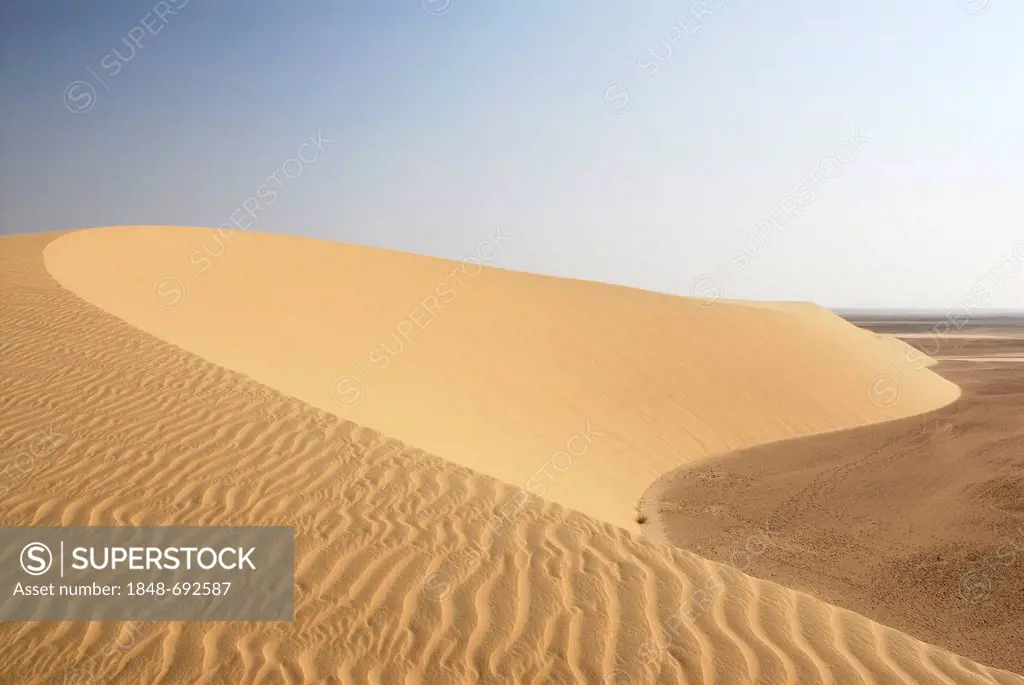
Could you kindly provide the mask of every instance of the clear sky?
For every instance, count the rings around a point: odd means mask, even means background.
[[[1024,87],[1024,4],[1010,0],[776,0],[485,2],[462,0],[191,0],[139,1],[12,0],[0,7],[0,233],[124,224],[221,225],[239,217],[252,230],[303,234],[454,258],[468,257],[496,226],[512,240],[494,263],[502,267],[619,283],[668,292],[756,299],[812,300],[831,307],[955,307],[972,288],[987,307],[1024,307]]]

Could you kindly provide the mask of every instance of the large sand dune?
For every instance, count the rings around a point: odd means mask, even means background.
[[[983,662],[1024,674],[1024,424],[1024,376],[1019,362],[1006,363],[1004,355],[1024,350],[1024,338],[1000,337],[989,339],[961,337],[910,338],[943,360],[953,355],[982,360],[970,363],[945,361],[937,369],[964,390],[957,402],[932,413],[875,426],[792,440],[745,450],[664,475],[653,487],[652,518],[671,542],[714,559],[729,561],[737,533],[754,521],[768,521],[786,542],[742,561],[745,572],[797,588]]]
[[[45,270],[41,253],[52,234],[0,238],[0,406],[4,484],[2,525],[294,525],[296,529],[296,619],[294,623],[3,624],[0,674],[16,683],[404,683],[408,684],[483,683],[642,685],[656,683],[1022,683],[1020,677],[986,668],[841,609],[543,500],[532,500],[499,526],[491,514],[517,498],[518,489],[325,413],[129,325],[60,288]],[[858,385],[872,369],[858,356],[846,373],[825,363],[842,359],[800,339],[774,338],[802,331],[849,353],[848,334],[825,317],[803,317],[777,312],[744,328],[738,308],[719,306],[699,315],[672,299],[597,286],[546,289],[549,280],[505,274],[480,279],[479,295],[514,292],[501,279],[518,279],[532,300],[507,304],[508,319],[524,322],[531,303],[551,318],[540,331],[518,331],[466,291],[463,305],[484,318],[478,327],[457,325],[466,316],[453,307],[436,331],[450,345],[461,335],[484,335],[492,324],[530,350],[568,320],[611,339],[641,341],[633,326],[664,320],[638,362],[616,376],[623,395],[599,401],[614,436],[616,415],[658,446],[657,427],[686,426],[671,435],[712,435],[705,424],[726,406],[728,392],[710,393],[700,414],[671,390],[677,382],[735,381],[754,369],[774,380],[735,395],[734,439],[841,423],[844,412],[824,408],[789,427],[777,427],[764,415],[745,416],[755,398],[775,398],[780,406],[833,397],[826,379]],[[151,289],[145,271],[179,240],[174,230],[150,253],[143,232],[109,231],[58,242],[47,259],[67,284],[87,290],[87,274],[102,283],[86,295],[151,330],[164,324],[171,339],[212,357],[228,354],[249,373],[274,375],[274,364],[289,363],[312,393],[319,385],[315,373],[331,345],[306,339],[320,307],[359,300],[350,294],[292,289],[269,260],[275,253],[287,262],[289,242],[254,236],[252,254],[268,261],[250,268],[255,296],[231,303],[219,299],[226,337],[216,337],[217,306],[201,299],[227,298],[228,283],[197,293],[173,312],[146,316],[135,288]],[[489,382],[511,383],[513,371],[443,381],[442,371],[470,373],[426,336],[422,346],[449,365],[416,379],[411,358],[403,373],[415,401],[433,397],[430,386],[478,392],[460,401],[479,415],[516,406],[485,399]],[[531,416],[613,383],[599,363],[629,348],[580,340],[608,357],[558,356],[579,377],[566,387],[544,383],[543,391],[563,393],[562,400],[519,407],[517,417]],[[387,321],[389,312],[354,310],[321,327],[349,351],[346,335],[366,337],[352,321]],[[735,355],[723,369],[719,348],[671,322],[672,306],[703,321]],[[384,288],[371,274],[394,256],[367,252],[378,264],[353,259],[337,285]],[[924,375],[903,397],[925,406],[950,388]],[[608,451],[597,464],[629,482],[637,455]],[[325,285],[315,260],[341,267],[329,247],[303,243],[313,261],[302,278]],[[820,388],[783,364],[764,364],[775,354],[803,354]],[[416,408],[428,436],[445,414],[426,403]],[[597,330],[585,326],[600,313],[579,309],[585,302],[606,304],[612,314]],[[878,415],[860,399],[835,395],[863,421]],[[428,283],[433,274],[412,258],[395,258]],[[536,355],[534,373],[572,374]],[[771,532],[753,531],[743,547],[771,544]],[[645,383],[661,402],[636,411]],[[523,400],[541,401],[528,390],[545,376],[523,376]],[[27,449],[33,456],[28,473],[12,470]],[[104,259],[101,272],[75,264],[75,248],[82,263]],[[466,364],[482,374],[490,367],[477,358]],[[286,297],[257,278],[276,279]],[[159,316],[183,316],[186,323],[163,323]],[[684,349],[703,362],[682,363]],[[234,327],[257,338],[232,338]]]
[[[480,265],[502,250],[515,250],[515,241],[492,231],[461,263],[337,243],[267,234],[161,227],[116,227],[69,233],[45,248],[46,265],[57,281],[81,297],[141,329],[290,396],[605,521],[635,528],[636,506],[647,487],[664,472],[707,456],[795,436],[844,428],[916,414],[954,401],[960,390],[870,334],[811,304],[713,303],[608,285],[505,271]]]

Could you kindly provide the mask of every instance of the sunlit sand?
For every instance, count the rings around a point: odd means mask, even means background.
[[[290,525],[296,536],[294,623],[4,624],[0,629],[7,651],[0,668],[21,683],[85,682],[178,683],[601,683],[1020,683],[1024,679],[970,661],[834,605],[652,539],[635,519],[646,487],[672,469],[722,452],[808,434],[875,424],[940,408],[958,399],[960,388],[930,371],[927,357],[916,358],[815,306],[696,301],[624,288],[483,268],[453,283],[454,262],[305,239],[233,232],[214,258],[215,232],[172,228],[121,228],[0,238],[3,467],[31,446],[50,445],[25,476],[5,481],[2,525]],[[748,553],[778,544],[778,533],[751,521],[738,535],[736,549]],[[446,302],[425,327],[403,325],[430,294]],[[551,477],[542,493],[533,479],[546,463]],[[197,251],[211,259],[203,271],[191,259]],[[372,367],[386,343],[387,366]]]

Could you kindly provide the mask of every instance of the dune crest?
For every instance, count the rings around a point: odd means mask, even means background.
[[[893,348],[815,305],[709,302],[603,284],[520,273],[485,266],[501,250],[515,250],[515,240],[499,229],[470,251],[464,263],[326,241],[261,233],[173,227],[113,227],[68,233],[45,248],[46,267],[57,281],[77,295],[145,331],[328,412],[377,430],[592,516],[635,529],[636,506],[647,487],[665,472],[705,457],[768,442],[922,413],[954,401],[959,389],[919,364],[901,364]]]
[[[487,683],[636,685],[690,683],[1023,683],[1024,679],[968,661],[820,601],[536,498],[508,513],[520,490],[309,406],[120,321],[58,286],[45,270],[40,254],[51,234],[0,238],[0,379],[4,448],[0,465],[9,476],[21,452],[32,450],[31,472],[5,481],[0,518],[2,525],[290,525],[296,528],[296,618],[294,623],[32,623],[0,625],[0,641],[18,648],[5,651],[0,668],[20,683],[155,682],[343,684],[384,683]],[[752,555],[771,540],[771,531],[753,531],[736,549]],[[41,431],[51,447],[39,453]]]

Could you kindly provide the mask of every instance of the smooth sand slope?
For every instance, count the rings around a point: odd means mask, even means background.
[[[752,449],[667,475],[653,488],[661,494],[651,505],[669,541],[726,563],[753,522],[762,522],[779,532],[780,543],[758,555],[742,556],[740,567],[751,574],[800,589],[980,661],[1024,674],[1024,423],[1024,365],[1004,363],[1005,355],[1021,354],[1024,338],[1009,338],[1004,330],[1001,338],[989,339],[958,337],[910,338],[912,342],[943,359],[951,355],[995,361],[941,363],[936,369],[964,389],[956,403],[927,415],[840,433],[798,439]]]
[[[5,486],[0,512],[1,525],[294,525],[296,530],[296,619],[294,623],[0,624],[0,674],[11,683],[168,683],[417,684],[476,683],[641,685],[651,683],[1022,683],[1024,679],[968,661],[849,612],[539,499],[510,512],[519,490],[308,406],[128,325],[61,288],[44,269],[42,250],[53,235],[0,237],[0,462]],[[498,526],[495,509],[512,521]],[[267,336],[281,327],[269,317]]]
[[[665,472],[707,456],[786,438],[912,415],[952,402],[960,390],[918,364],[905,364],[900,403],[891,406],[878,374],[895,374],[903,352],[812,304],[764,305],[693,300],[620,287],[486,268],[476,263],[516,249],[515,240],[494,232],[466,254],[476,261],[456,262],[330,242],[267,234],[159,227],[120,227],[70,233],[46,247],[46,266],[57,281],[84,299],[150,333],[295,398],[597,518],[635,529],[636,506],[646,487]]]

